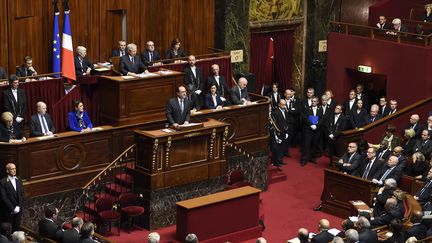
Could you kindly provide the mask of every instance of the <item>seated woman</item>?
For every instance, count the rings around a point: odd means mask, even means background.
[[[409,176],[416,177],[414,178],[422,180],[423,175],[429,171],[429,164],[426,160],[424,155],[420,152],[417,152],[412,155],[412,163],[408,163],[410,164],[404,169],[404,173]]]
[[[205,99],[205,107],[209,109],[222,109],[223,103],[220,96],[217,91],[217,87],[216,84],[212,83],[210,87],[210,93],[206,94]]]
[[[403,149],[403,154],[406,156],[411,156],[413,155],[415,146],[417,141],[414,137],[416,134],[414,130],[415,129],[406,129],[404,132],[404,140],[402,144]]]
[[[168,59],[172,59],[177,58],[186,57],[186,53],[181,49],[180,48],[180,42],[179,38],[175,38],[171,43],[171,45],[170,49],[167,50],[166,57]],[[167,63],[171,63],[175,61],[170,61]]]
[[[423,16],[423,21],[426,22],[432,22],[432,4],[426,4],[425,7],[425,12]]]
[[[69,122],[69,126],[71,130],[79,132],[90,131],[92,130],[93,126],[87,113],[84,109],[83,103],[79,100],[74,100],[73,103],[73,111],[69,112],[68,116]]]
[[[350,117],[351,123],[353,128],[358,128],[362,127],[367,124],[367,119],[366,121],[367,116],[367,112],[363,107],[363,102],[362,100],[358,100],[356,105],[356,109],[352,110]]]
[[[19,126],[15,123],[14,122],[14,118],[12,113],[10,112],[4,112],[1,117],[2,121],[2,123],[0,123],[0,142],[18,143],[26,141],[26,138],[24,137],[22,132]]]
[[[386,140],[388,143],[388,149],[392,152],[394,148],[400,145],[400,138],[393,134],[395,134],[396,128],[394,125],[390,124],[387,127],[386,132],[383,136],[381,140],[381,141]],[[379,144],[368,144],[369,146],[377,149],[381,148],[381,146],[382,142]]]

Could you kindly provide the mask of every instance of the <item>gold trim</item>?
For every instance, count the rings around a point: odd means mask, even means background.
[[[201,132],[193,132],[195,133],[191,133],[184,135],[185,138],[189,138],[201,135]]]
[[[156,166],[156,156],[158,148],[158,141],[159,143],[158,139],[155,139],[153,146],[152,164],[152,171],[154,171]]]
[[[167,141],[166,148],[165,163],[167,169],[169,165],[169,158],[170,148],[172,144],[171,137],[172,136],[169,136]]]
[[[214,143],[214,142],[216,135],[216,128],[213,128],[210,141],[210,156],[209,158],[210,160],[213,159]]]

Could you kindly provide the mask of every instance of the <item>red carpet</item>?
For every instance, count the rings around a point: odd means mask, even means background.
[[[314,164],[308,163],[305,167],[301,167],[299,161],[300,155],[298,150],[291,149],[291,153],[292,157],[284,160],[287,164],[282,168],[287,176],[287,180],[270,185],[269,190],[261,194],[263,208],[265,215],[265,222],[266,228],[262,235],[269,242],[286,242],[286,240],[295,237],[299,228],[304,227],[313,232],[317,231],[318,222],[321,218],[325,218],[329,220],[332,227],[340,229],[341,219],[337,217],[320,212],[316,212],[311,209],[318,205],[323,185],[323,171],[328,165],[328,159],[324,157],[318,160],[318,164]],[[114,236],[109,238],[120,243],[141,242],[145,242],[149,232],[145,230],[142,231],[136,230],[130,234],[122,230],[120,237]],[[156,230],[161,236],[161,242],[175,242],[175,226]],[[256,239],[251,239],[245,243],[254,243]]]

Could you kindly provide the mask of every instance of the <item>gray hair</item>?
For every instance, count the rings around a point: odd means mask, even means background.
[[[388,187],[389,188],[397,188],[397,183],[395,179],[391,178],[387,179],[386,179],[384,183],[384,185]]]
[[[401,19],[397,18],[396,18],[392,20],[392,24],[401,24]]]
[[[76,51],[78,53],[83,52],[81,51],[86,51],[87,49],[83,46],[77,46]]]
[[[357,224],[360,228],[364,229],[362,228],[370,228],[370,223],[368,219],[366,217],[362,216],[358,218]]]
[[[13,232],[11,236],[12,236],[12,242],[15,243],[20,243],[25,242],[26,238],[25,232],[23,231],[16,231],[14,232]]]
[[[346,231],[346,237],[349,243],[350,242],[357,242],[359,237],[359,236],[358,232],[354,229],[350,229]]]
[[[137,50],[137,45],[133,43],[129,43],[127,46],[127,49],[130,50]]]
[[[266,239],[262,237],[259,237],[256,241],[256,243],[267,243]]]
[[[151,232],[148,236],[148,243],[159,243],[160,239],[160,235],[156,232]]]
[[[337,236],[333,238],[332,243],[344,243],[343,239],[341,237]]]
[[[188,243],[198,243],[198,239],[196,235],[192,233],[190,234],[188,234],[185,239],[185,242]]]

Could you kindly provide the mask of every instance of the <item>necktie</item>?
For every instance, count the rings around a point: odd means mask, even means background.
[[[121,56],[125,55],[124,51],[121,51],[120,57]]]
[[[367,166],[365,172],[364,172],[362,177],[363,179],[367,179],[369,173],[371,168],[372,162],[373,161],[370,161]]]
[[[378,180],[383,182],[389,174],[393,168],[391,168],[387,169],[387,170],[380,179],[381,180]]]
[[[44,131],[42,132],[45,134],[47,134],[49,130],[48,129],[46,121],[44,115],[41,115],[42,125]]]
[[[83,61],[81,58],[80,60],[81,72],[85,72],[83,70]]]
[[[419,194],[420,197],[430,185],[432,182],[432,180],[429,180],[429,182],[425,184],[425,185],[421,190]]]
[[[152,52],[150,52],[149,55],[149,62],[153,61],[152,60]]]
[[[131,59],[132,64],[134,64],[134,58],[132,56]]]
[[[181,113],[183,113],[184,109],[183,99],[180,100],[180,105]]]

